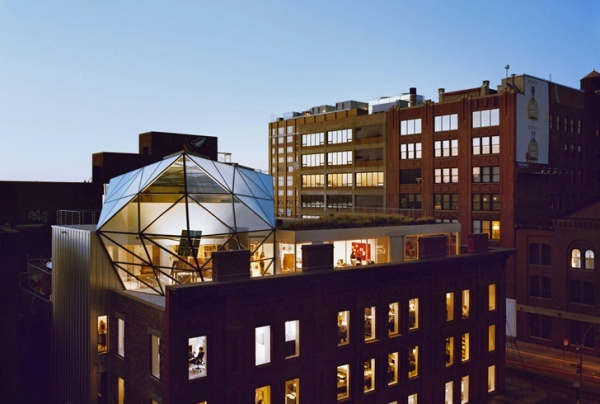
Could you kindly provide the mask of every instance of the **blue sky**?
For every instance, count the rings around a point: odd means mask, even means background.
[[[479,86],[484,79],[497,86],[506,73],[503,66],[510,64],[510,73],[530,75],[578,88],[580,79],[594,69],[600,70],[600,1],[507,1],[499,2],[449,1],[289,1],[115,0],[0,0],[0,181],[85,181],[91,178],[91,154],[98,152],[138,152],[138,134],[152,130],[218,136],[220,151],[232,153],[232,161],[262,170],[268,169],[267,128],[270,120],[285,113],[346,100],[370,101],[379,97],[406,93],[412,86],[427,99],[437,101],[437,89],[442,87],[449,91]]]

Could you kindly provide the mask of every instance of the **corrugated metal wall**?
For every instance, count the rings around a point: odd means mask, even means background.
[[[97,354],[97,316],[108,314],[108,288],[121,288],[116,276],[94,231],[96,226],[53,226],[52,232],[53,242],[52,250],[53,266],[52,275],[53,291],[52,295],[53,313],[52,341],[54,370],[53,378],[54,394],[57,403],[95,403],[97,399],[97,385],[100,372],[108,370],[106,354]]]

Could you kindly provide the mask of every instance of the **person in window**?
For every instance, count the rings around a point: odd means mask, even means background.
[[[99,351],[103,351],[107,349],[107,345],[106,324],[103,320],[100,320],[98,328],[98,342],[99,346],[98,349]]]
[[[195,358],[194,358],[188,362],[192,363],[194,365],[194,369],[201,369],[204,364],[203,359],[205,355],[205,353],[203,347],[199,347],[198,349],[198,353]]]

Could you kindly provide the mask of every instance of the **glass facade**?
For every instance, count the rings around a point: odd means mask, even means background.
[[[273,274],[273,234],[275,225],[272,177],[252,170],[204,159],[183,152],[156,163],[112,179],[107,190],[97,232],[125,289],[162,295],[166,285],[200,282],[212,279],[212,253],[216,251],[248,249],[252,255],[251,272],[254,277]]]

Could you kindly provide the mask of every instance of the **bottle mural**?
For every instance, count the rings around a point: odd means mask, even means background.
[[[535,131],[531,131],[531,139],[529,142],[526,154],[526,161],[529,162],[537,162],[538,160],[538,144],[535,138]]]
[[[537,121],[538,119],[538,105],[536,100],[535,99],[535,87],[531,85],[531,97],[528,103],[528,119]]]

